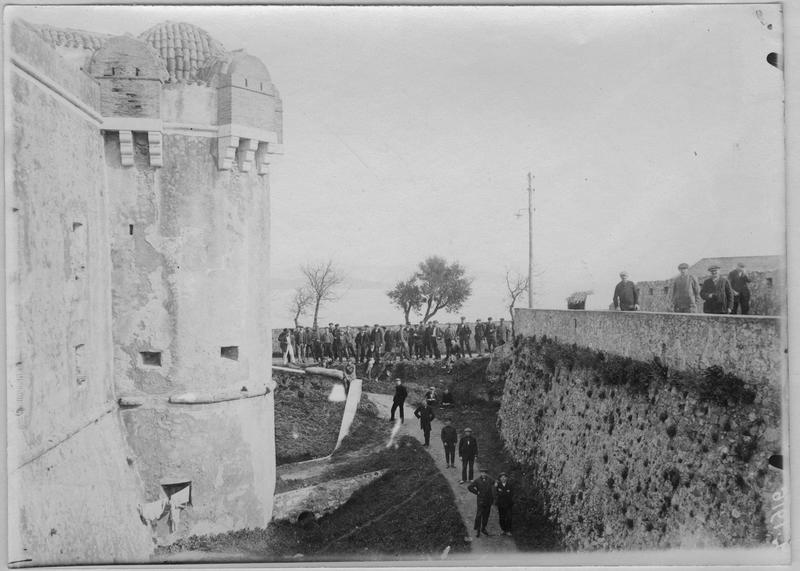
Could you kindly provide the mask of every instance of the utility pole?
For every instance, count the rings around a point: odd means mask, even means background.
[[[528,208],[529,220],[529,257],[528,280],[528,307],[533,309],[533,263],[534,259],[533,252],[533,214],[534,210],[533,205],[533,195],[534,191],[532,183],[534,177],[530,171],[528,174],[528,184],[529,204]]]

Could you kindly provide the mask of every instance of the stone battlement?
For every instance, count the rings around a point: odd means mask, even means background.
[[[786,365],[784,354],[786,344],[783,334],[784,324],[780,318],[764,316],[741,316],[639,312],[549,310],[516,309],[515,314],[517,333],[526,336],[545,336],[567,343],[646,361],[658,358],[666,365],[682,370],[708,367],[716,365],[740,377],[748,383],[780,385],[785,375]]]

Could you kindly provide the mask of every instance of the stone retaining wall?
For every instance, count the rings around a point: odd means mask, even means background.
[[[539,337],[516,340],[513,364],[507,373],[499,420],[506,447],[548,499],[549,508],[560,527],[570,549],[607,549],[745,547],[786,541],[783,512],[774,512],[775,498],[784,496],[782,473],[767,464],[772,454],[782,454],[780,390],[769,384],[750,384],[715,367],[701,373],[683,372],[656,364],[619,357]],[[630,318],[625,314],[617,322],[612,317],[608,327]]]

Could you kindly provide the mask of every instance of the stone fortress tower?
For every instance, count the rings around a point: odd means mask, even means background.
[[[270,521],[275,480],[274,430],[269,316],[269,161],[282,149],[282,103],[263,62],[241,50],[229,52],[203,30],[185,23],[162,23],[137,36],[109,36],[15,22],[10,26],[14,179],[7,235],[18,238],[9,248],[9,323],[9,481],[19,498],[9,506],[10,530],[19,520],[19,536],[12,536],[10,559],[32,564],[146,560],[154,541],[165,542],[179,536],[264,526]],[[87,498],[69,491],[83,469],[90,472],[97,508],[86,507]],[[64,259],[51,276],[32,265],[31,257]],[[70,454],[41,467],[67,443],[81,452],[82,460]],[[58,522],[69,523],[72,546],[65,553]],[[106,425],[101,441],[87,433],[100,417]],[[59,514],[48,513],[46,506],[50,494],[59,494]],[[64,289],[41,283],[65,274]],[[49,144],[50,166],[34,156]]]

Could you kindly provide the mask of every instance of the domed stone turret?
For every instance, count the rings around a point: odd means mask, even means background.
[[[212,58],[223,56],[225,52],[224,47],[204,30],[191,24],[170,22],[168,21],[157,25],[140,34],[139,38],[155,49],[159,54],[169,74],[169,82],[192,82],[199,80],[198,74]]]

